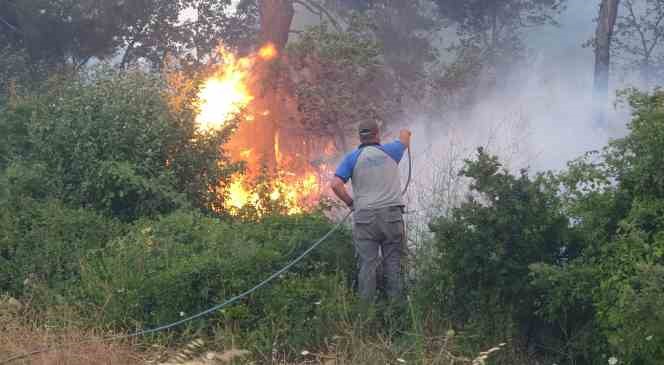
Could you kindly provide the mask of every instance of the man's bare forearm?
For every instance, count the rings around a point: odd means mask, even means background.
[[[337,197],[343,201],[347,206],[351,207],[353,203],[353,199],[348,193],[346,189],[345,184],[340,178],[335,176],[333,181],[331,187]]]

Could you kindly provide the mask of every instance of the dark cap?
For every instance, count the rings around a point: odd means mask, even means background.
[[[379,130],[379,127],[376,121],[364,121],[360,123],[358,127],[358,131],[360,135],[367,135],[378,134]]]

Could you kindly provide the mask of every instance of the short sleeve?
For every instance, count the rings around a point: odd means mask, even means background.
[[[382,145],[382,150],[387,154],[394,160],[398,163],[400,162],[403,156],[406,149],[406,146],[398,140],[394,141],[394,142]]]
[[[348,154],[338,166],[335,173],[335,176],[339,177],[342,181],[346,182],[352,177],[352,173],[358,158],[359,153],[356,150],[355,152]]]

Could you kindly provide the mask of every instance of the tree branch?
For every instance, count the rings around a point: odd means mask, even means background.
[[[322,17],[324,15],[330,22],[334,26],[337,31],[341,31],[342,29],[339,23],[329,11],[323,6],[319,4],[312,0],[293,0],[293,3],[303,6],[306,9],[313,14],[317,15]]]
[[[78,72],[83,66],[85,66],[92,57],[91,55],[88,55],[81,60],[77,62],[76,63],[74,66],[74,71]]]
[[[310,12],[311,13],[320,16],[322,15],[322,13],[315,10],[308,4],[298,0],[293,0],[294,4],[296,4],[300,5]]]
[[[16,27],[11,24],[6,20],[2,17],[0,15],[0,22],[4,24],[11,30],[19,34],[22,34],[22,32]]]
[[[650,55],[659,42],[660,38],[664,35],[664,30],[663,32],[660,28],[661,21],[664,20],[664,13],[663,9],[659,9],[658,17],[653,27],[654,32],[654,36],[651,46],[650,44],[650,49],[647,51]]]
[[[625,2],[627,10],[629,11],[631,23],[634,28],[638,33],[640,37],[642,45],[644,52],[647,52],[648,48],[647,40],[643,31],[638,23],[637,18],[634,12],[633,8],[633,4],[631,0],[630,0],[625,1]],[[646,57],[648,57],[647,54]]]

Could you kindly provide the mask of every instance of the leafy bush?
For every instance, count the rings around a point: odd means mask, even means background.
[[[176,112],[169,108],[169,89],[159,78],[137,72],[123,73],[100,71],[88,79],[54,79],[39,93],[17,98],[6,110],[0,112],[0,130],[8,132],[0,138],[7,151],[1,158],[0,168],[16,162],[42,166],[41,180],[44,187],[41,194],[62,199],[69,204],[91,208],[124,220],[132,220],[142,216],[173,211],[179,207],[192,206],[207,209],[221,205],[217,189],[234,170],[219,147],[227,138],[230,130],[201,134],[196,131],[191,108],[179,108]]]
[[[631,285],[623,289],[620,295],[619,301],[622,305],[611,316],[617,319],[616,324],[620,331],[613,335],[609,334],[609,340],[615,349],[620,349],[625,359],[631,359],[633,363],[650,364],[660,363],[664,357],[664,351],[661,340],[664,336],[664,310],[662,306],[664,302],[664,265],[657,264],[653,265],[641,264],[636,274],[630,281]]]
[[[23,198],[13,205],[0,202],[0,291],[6,291],[16,296],[27,294],[33,289],[42,287],[52,289],[52,293],[65,294],[71,291],[80,283],[80,261],[89,250],[101,248],[114,237],[120,234],[122,230],[118,223],[103,217],[92,211],[80,208],[74,209],[66,207],[57,200],[36,201]],[[48,304],[53,298],[46,295],[38,299],[43,302],[37,304]]]
[[[269,217],[258,223],[225,222],[190,212],[178,212],[153,220],[141,220],[125,235],[116,239],[105,248],[89,253],[83,262],[83,276],[79,300],[88,303],[92,316],[101,307],[103,321],[112,325],[134,328],[134,326],[151,327],[171,322],[204,310],[255,285],[291,260],[310,244],[312,239],[322,236],[330,227],[325,218],[320,216],[282,217]],[[314,343],[323,336],[329,324],[322,327],[310,325],[334,316],[332,311],[320,310],[334,301],[330,297],[338,286],[342,288],[354,265],[349,235],[346,231],[334,235],[308,258],[273,283],[239,302],[212,316],[203,326],[225,325],[238,326],[250,334],[266,336],[287,327],[300,330],[286,333],[290,337],[298,337],[300,342]]]
[[[477,330],[481,337],[478,342],[483,346],[491,345],[491,341],[501,341],[514,337],[535,342],[534,334],[539,330],[534,313],[538,306],[538,296],[529,282],[529,265],[536,263],[557,263],[564,258],[564,250],[568,237],[566,218],[559,211],[560,203],[556,196],[555,184],[543,174],[531,180],[524,171],[518,178],[502,170],[496,158],[490,156],[480,149],[476,160],[467,162],[462,174],[472,179],[471,188],[472,195],[448,217],[441,217],[430,226],[435,235],[436,258],[425,272],[436,280],[440,277],[447,278],[442,286],[433,286],[438,289],[435,309],[458,325],[463,326],[474,323],[480,326]],[[429,286],[430,281],[425,276],[421,285],[425,288]],[[424,295],[430,300],[432,296],[424,289]]]
[[[623,138],[613,141],[600,153],[592,153],[570,163],[568,170],[555,178],[560,183],[559,196],[563,203],[561,207],[569,222],[568,243],[564,247],[565,261],[531,264],[531,283],[539,294],[540,305],[537,314],[560,329],[559,343],[549,346],[558,349],[550,355],[560,361],[575,361],[585,363],[603,362],[602,357],[611,354],[627,364],[656,364],[664,360],[661,348],[662,335],[660,329],[664,323],[655,303],[661,303],[661,270],[664,253],[664,191],[662,182],[664,139],[661,132],[664,121],[664,97],[660,91],[650,95],[635,93],[629,94],[627,99],[634,110],[634,118],[629,125],[630,133]]]
[[[601,154],[599,160],[592,164],[577,164],[577,170],[596,179],[579,179],[576,186],[588,186],[597,181],[603,181],[601,185],[596,185],[591,194],[604,204],[578,204],[579,200],[572,200],[571,207],[586,219],[579,220],[578,229],[584,249],[577,262],[582,263],[594,273],[584,279],[596,288],[592,292],[598,326],[602,337],[607,340],[607,352],[615,354],[626,363],[653,364],[664,362],[664,355],[661,351],[662,334],[659,330],[664,323],[658,310],[652,304],[661,301],[661,267],[664,257],[664,181],[662,152],[664,148],[664,95],[661,90],[649,95],[632,91],[626,97],[634,111],[634,116],[629,125],[630,133],[623,138],[611,142]],[[596,224],[594,228],[588,225],[602,221],[609,224]],[[579,191],[568,184],[570,192]]]
[[[301,253],[315,239],[332,227],[321,213],[287,217],[278,215],[284,209],[273,202],[260,216],[250,214],[246,220],[218,219],[224,196],[218,190],[239,166],[229,163],[221,148],[232,128],[219,132],[202,133],[195,130],[192,109],[179,93],[175,108],[168,103],[174,91],[159,78],[137,72],[119,73],[102,71],[89,77],[76,79],[54,78],[38,92],[16,97],[0,113],[0,233],[0,290],[44,306],[65,302],[80,307],[91,325],[105,324],[125,331],[164,324],[205,309],[255,285]],[[242,327],[243,337],[271,347],[277,338],[285,338],[289,344],[317,345],[334,331],[333,321],[342,315],[336,303],[347,291],[347,282],[355,265],[349,233],[342,229],[282,278],[205,321],[190,324],[196,328],[211,330],[218,326]]]
[[[541,356],[554,362],[575,363],[604,363],[609,354],[628,364],[657,364],[664,360],[661,347],[663,319],[661,311],[664,250],[664,133],[664,92],[658,91],[653,94],[629,93],[627,98],[634,111],[629,134],[623,138],[613,141],[600,153],[590,153],[570,163],[567,171],[557,175],[539,175],[532,179],[523,173],[518,178],[500,170],[499,161],[480,150],[476,161],[468,161],[462,173],[473,180],[470,197],[448,217],[442,217],[432,223],[434,255],[420,277],[417,294],[422,308],[435,302],[434,313],[471,333],[484,343],[506,338],[526,339],[525,345],[539,347]]]
[[[643,94],[633,90],[626,94],[627,100],[634,111],[632,120],[628,125],[630,132],[627,136],[612,142],[607,148],[604,155],[611,177],[615,177],[620,184],[620,189],[631,193],[634,197],[664,199],[664,159],[662,159],[662,148],[664,148],[664,91],[657,91],[652,94]]]

